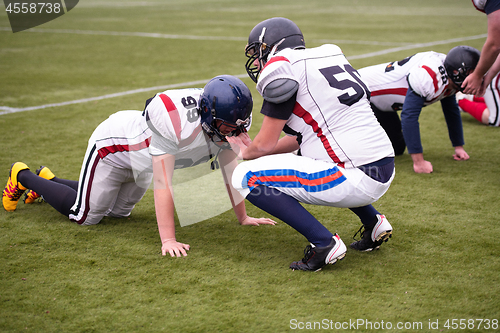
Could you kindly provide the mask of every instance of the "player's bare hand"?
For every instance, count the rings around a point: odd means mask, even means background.
[[[412,153],[411,155],[410,153],[413,163],[413,167],[415,172],[418,173],[431,173],[433,172],[433,168],[431,163],[430,162],[425,160],[423,156],[423,153]]]
[[[231,145],[231,149],[236,153],[239,159],[242,159],[243,153],[243,152],[251,142],[251,140],[248,135],[249,134],[243,133],[247,135],[245,136],[241,134],[239,136],[235,137],[226,137],[226,139],[229,143]]]
[[[476,76],[473,72],[471,74],[467,76],[462,84],[463,91],[461,91],[465,94],[469,94],[478,96],[482,96],[481,93],[482,91],[484,94],[484,89],[482,89],[483,79],[483,77]]]
[[[242,225],[248,225],[257,226],[261,224],[267,224],[274,225],[277,223],[273,220],[268,218],[255,218],[247,216],[244,220],[239,223]]]
[[[171,257],[176,257],[187,256],[187,252],[186,251],[190,249],[190,245],[178,242],[174,239],[171,239],[164,241],[162,245],[162,255],[164,256],[168,253],[169,253]]]
[[[474,95],[477,97],[483,97],[485,93],[488,86],[488,84],[487,84],[483,81],[482,85],[481,86],[478,90],[476,94]]]
[[[454,159],[458,161],[461,160],[467,160],[470,158],[469,156],[462,146],[457,146],[459,147],[455,147],[455,154],[453,155]]]
[[[422,161],[421,161],[414,163],[413,167],[415,172],[418,173],[431,173],[433,172],[433,168],[431,162],[424,160]]]
[[[243,144],[246,146],[249,146],[252,142],[252,141],[248,133],[249,132],[241,132],[237,137],[241,139]]]

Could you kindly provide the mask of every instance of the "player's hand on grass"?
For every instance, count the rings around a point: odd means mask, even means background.
[[[455,148],[455,153],[453,156],[455,160],[467,160],[470,158],[469,156],[462,146],[458,146],[456,147]]]
[[[187,256],[187,252],[186,251],[190,249],[190,245],[178,242],[174,239],[168,239],[162,242],[162,255],[164,256],[168,253],[169,253],[171,257],[177,256],[175,257]]]
[[[431,162],[427,161],[423,158],[423,153],[412,153],[414,154],[410,154],[413,162],[413,167],[415,172],[418,173],[431,173],[433,172],[433,168]]]
[[[433,172],[433,168],[431,162],[427,161],[423,161],[416,163],[414,163],[413,167],[415,172],[418,173],[431,173]]]
[[[244,219],[244,220],[239,223],[242,225],[250,225],[257,226],[261,224],[267,224],[274,225],[277,223],[273,220],[268,218],[255,218],[248,216]]]

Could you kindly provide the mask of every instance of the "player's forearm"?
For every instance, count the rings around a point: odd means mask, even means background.
[[[401,121],[403,135],[405,142],[407,146],[408,153],[413,154],[418,154],[423,152],[423,148],[421,143],[419,123],[418,122],[418,118],[406,118],[402,112]]]
[[[155,189],[154,192],[155,208],[159,232],[162,243],[170,239],[175,239],[175,230],[174,209],[174,205],[172,196],[169,189]]]
[[[480,59],[472,75],[479,77],[483,77],[488,71],[494,63],[500,51],[500,47],[492,43],[486,44],[486,42],[483,48]]]
[[[477,76],[479,75],[482,77],[484,76],[494,63],[498,56],[500,52],[500,10],[498,10],[489,14],[488,15],[488,31],[487,38],[485,42],[481,51],[481,55],[479,61],[473,74]]]
[[[495,76],[500,72],[500,54],[499,54],[496,59],[494,63],[491,67],[489,71],[487,73],[484,78],[484,81],[486,86],[490,84]]]
[[[248,160],[255,159],[263,156],[272,154],[280,138],[283,128],[286,123],[287,119],[279,119],[265,116],[258,134],[256,136],[252,142],[242,153],[243,159]]]
[[[297,141],[297,137],[295,136],[285,136],[279,140],[276,146],[272,152],[272,154],[288,153],[296,150],[300,147]]]
[[[268,144],[264,144],[260,145],[254,141],[253,143],[244,150],[242,152],[241,156],[243,160],[251,160],[267,155],[271,154],[273,152],[274,146],[272,146]]]
[[[454,147],[458,146],[462,146],[465,144],[464,139],[462,121],[459,108],[455,98],[455,96],[450,96],[441,100],[441,103],[443,112],[447,126],[450,140]]]
[[[233,188],[232,183],[232,175],[234,171],[238,164],[235,153],[231,150],[225,150],[220,153],[219,158],[221,165],[221,172],[223,177],[227,192],[231,202],[233,209],[238,220],[241,224],[247,216],[244,201],[244,199],[241,195],[237,190]]]
[[[423,106],[426,99],[418,95],[410,89],[409,89],[407,93],[401,114],[401,123],[403,134],[404,139],[406,143],[409,154],[415,154],[422,153],[423,149],[421,143],[419,122],[418,120]]]
[[[175,161],[175,157],[171,155],[166,154],[159,156],[152,156],[154,180],[154,196],[155,208],[160,237],[163,242],[169,239],[175,239],[174,203],[171,183],[174,165]]]
[[[241,202],[233,204],[233,209],[238,220],[241,225],[243,222],[248,216],[246,212],[245,202],[243,201],[241,201]]]

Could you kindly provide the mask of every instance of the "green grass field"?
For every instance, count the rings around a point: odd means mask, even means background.
[[[280,220],[277,226],[241,227],[230,210],[200,223],[177,228],[177,239],[192,245],[187,258],[162,257],[151,190],[126,220],[106,218],[98,225],[86,228],[72,223],[45,203],[25,205],[21,202],[15,212],[0,211],[0,332],[281,332],[296,331],[499,332],[500,308],[500,217],[500,129],[483,126],[466,113],[462,115],[468,161],[456,163],[439,102],[424,109],[420,119],[425,158],[433,163],[434,173],[426,175],[414,174],[409,154],[396,158],[396,178],[386,195],[373,205],[387,216],[394,228],[393,238],[374,253],[359,253],[349,250],[345,260],[316,273],[290,271],[289,262],[302,258],[306,240]],[[248,34],[256,23],[275,15],[293,19],[303,31],[308,47],[332,42],[340,46],[355,68],[403,58],[417,52],[430,50],[445,53],[454,46],[464,44],[481,49],[485,39],[486,19],[468,0],[363,0],[309,1],[175,0],[115,1],[81,0],[73,10],[53,21],[24,32],[12,33],[4,7],[0,7],[0,182],[6,182],[11,163],[22,160],[34,169],[46,164],[60,178],[77,179],[88,138],[97,125],[115,111],[130,109],[143,110],[145,100],[157,92],[153,87],[203,86],[205,81],[219,74],[244,75],[244,48]],[[307,206],[330,229],[349,243],[361,223],[347,209]],[[258,108],[262,101],[249,77],[241,76],[253,93],[255,110],[251,137],[257,133],[261,119]],[[203,207],[197,187],[192,189],[192,207]],[[249,214],[258,217],[267,215],[248,203]]]

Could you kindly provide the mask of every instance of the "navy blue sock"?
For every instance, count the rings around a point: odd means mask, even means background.
[[[78,191],[78,181],[63,179],[56,177],[55,177],[50,180],[61,184],[62,184],[66,185],[72,188],[76,191]]]
[[[69,186],[49,180],[40,177],[28,170],[23,170],[18,173],[17,179],[23,186],[34,191],[38,194],[43,196],[44,200],[60,213],[68,217],[70,213],[71,208],[75,202],[77,193],[74,189]]]
[[[258,186],[252,190],[246,199],[256,206],[286,223],[307,238],[308,241],[318,247],[324,247],[330,244],[333,234],[325,227],[300,204],[296,199],[281,192],[276,189],[263,186]]]
[[[351,208],[349,209],[356,214],[360,219],[363,225],[367,226],[371,226],[378,221],[377,220],[376,214],[380,214],[371,204],[369,205],[361,207]]]

